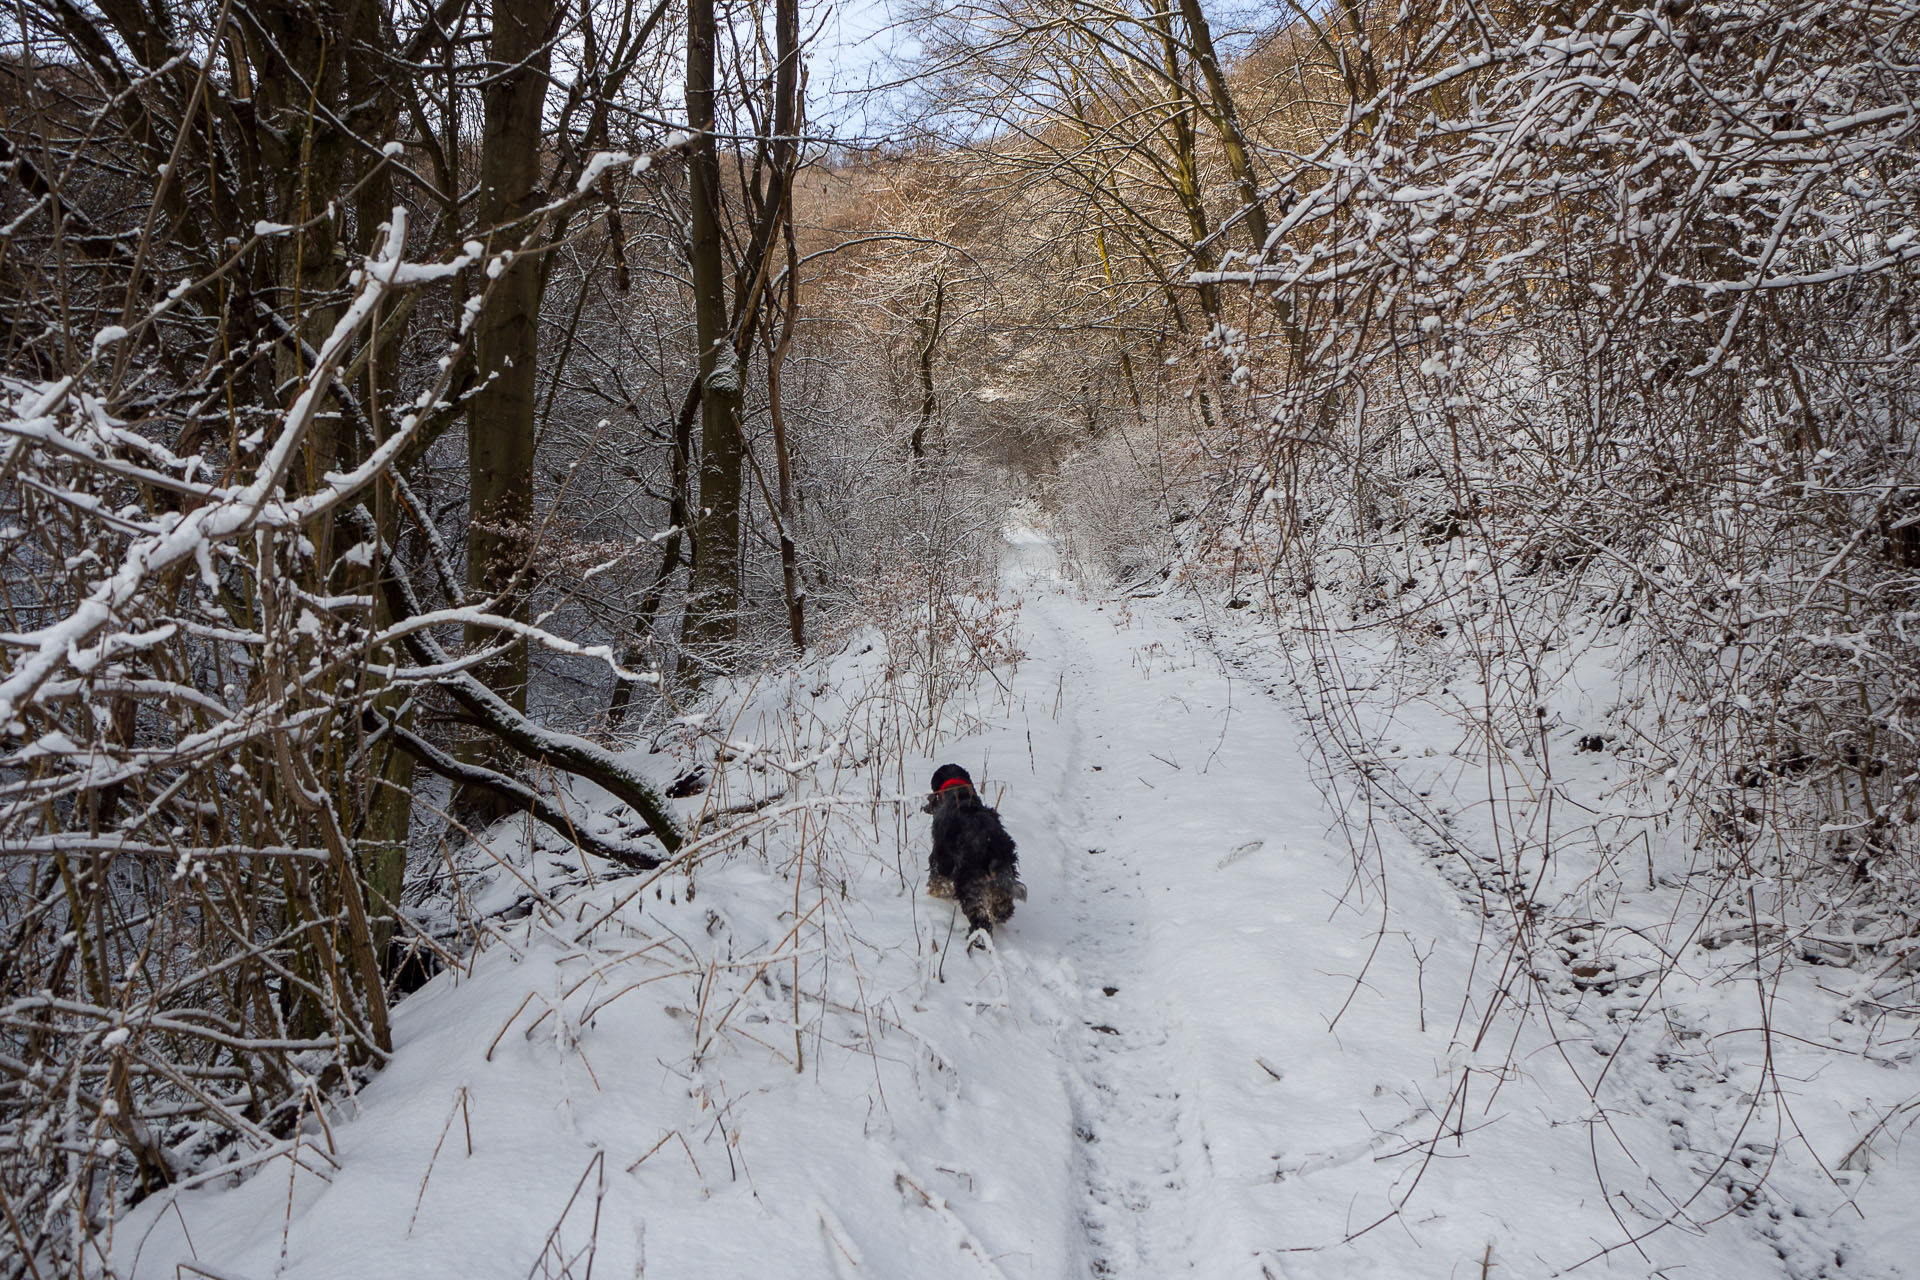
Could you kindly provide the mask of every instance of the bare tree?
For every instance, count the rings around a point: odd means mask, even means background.
[[[730,69],[738,83],[732,115],[749,123],[752,142],[732,154],[742,206],[737,230],[729,226],[725,185],[721,179],[716,49],[719,33],[711,0],[693,0],[689,13],[686,86],[689,124],[696,134],[691,145],[691,261],[698,334],[702,404],[698,510],[688,597],[683,619],[680,674],[696,685],[711,671],[728,671],[736,660],[741,594],[741,520],[748,468],[758,471],[741,417],[741,400],[758,341],[789,209],[789,191],[799,159],[800,47],[797,0],[777,0],[773,20],[775,39],[772,60],[756,86],[743,48]],[[731,230],[737,237],[729,281],[723,243]],[[748,13],[756,33],[765,19],[757,8]]]

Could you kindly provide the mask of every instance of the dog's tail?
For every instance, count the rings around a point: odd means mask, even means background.
[[[991,932],[993,926],[1005,922],[1013,914],[1016,897],[1024,898],[1024,888],[1011,870],[1003,870],[974,880],[966,886],[960,902],[971,930]]]

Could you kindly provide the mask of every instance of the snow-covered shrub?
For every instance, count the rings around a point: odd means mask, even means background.
[[[1775,878],[1777,904],[1838,866],[1859,883],[1807,901],[1879,895],[1898,914],[1920,903],[1911,820],[1920,766],[1913,716],[1920,691],[1913,619],[1919,578],[1912,295],[1920,264],[1916,139],[1901,75],[1913,38],[1900,13],[1864,3],[1610,7],[1565,24],[1498,26],[1478,7],[1441,5],[1379,38],[1366,55],[1382,88],[1282,184],[1296,193],[1263,260],[1212,279],[1247,284],[1245,333],[1230,346],[1244,415],[1269,424],[1263,462],[1248,473],[1239,511],[1245,529],[1272,537],[1275,593],[1328,587],[1345,617],[1451,636],[1500,691],[1478,714],[1520,735],[1545,698],[1549,654],[1598,602],[1644,646],[1649,680],[1672,705],[1639,727],[1722,873]]]
[[[1635,888],[1672,893],[1665,933],[1675,951],[1738,939],[1762,973],[1809,954],[1826,962],[1909,951],[1920,903],[1914,806],[1920,790],[1920,568],[1915,286],[1920,285],[1920,144],[1907,69],[1919,53],[1909,8],[1842,3],[1646,4],[1560,12],[1441,3],[1368,18],[1368,39],[1309,69],[1351,96],[1347,114],[1309,154],[1274,152],[1273,234],[1262,253],[1202,279],[1236,289],[1232,338],[1214,345],[1237,390],[1226,407],[1257,451],[1218,468],[1240,482],[1204,562],[1256,569],[1271,613],[1305,646],[1297,672],[1334,769],[1419,828],[1483,903],[1498,904],[1521,960],[1497,997],[1527,1004],[1567,976],[1556,942]],[[1433,709],[1452,717],[1482,794],[1470,814],[1443,810],[1380,766],[1402,724]],[[1471,820],[1498,833],[1498,864],[1455,859],[1450,833]],[[1869,1001],[1878,1013],[1919,1005],[1899,964]]]
[[[827,634],[843,633],[848,627],[880,622],[881,599],[909,600],[918,595],[980,592],[991,588],[996,564],[1001,502],[996,478],[958,458],[914,459],[884,418],[885,404],[860,398],[852,388],[842,388],[847,399],[823,405],[797,464],[807,503],[802,517],[809,572],[809,600]],[[861,413],[834,419],[835,407],[855,407]]]
[[[383,298],[416,270],[400,262],[405,212],[396,209],[385,256],[360,272],[358,288],[279,423],[223,453],[174,451],[186,434],[153,437],[119,417],[102,361],[53,383],[3,382],[8,449],[1,497],[0,582],[13,627],[0,641],[0,838],[8,855],[0,908],[7,932],[0,1079],[8,1153],[0,1168],[24,1253],[73,1258],[124,1190],[144,1193],[185,1177],[193,1163],[238,1136],[258,1152],[284,1149],[316,1094],[389,1048],[371,865],[381,854],[361,842],[370,794],[341,784],[374,749],[360,722],[383,696],[367,662],[381,644],[370,596],[374,530],[356,539],[355,504],[407,436],[312,488],[291,478],[335,375]],[[317,549],[329,531],[367,553],[340,555],[329,575]]]
[[[352,270],[342,303],[277,412],[248,414],[254,432],[209,433],[167,359],[124,380],[110,358],[118,344],[180,339],[184,329],[219,350],[223,332],[170,314],[179,296],[210,282],[189,280],[125,329],[104,330],[74,373],[48,382],[0,377],[0,596],[11,622],[0,642],[0,883],[0,1142],[0,1180],[21,1265],[82,1271],[124,1198],[247,1167],[308,1142],[302,1127],[321,1099],[390,1053],[387,987],[417,760],[453,776],[479,776],[425,736],[418,695],[434,688],[554,761],[582,751],[633,784],[627,799],[641,810],[656,805],[646,785],[595,744],[530,723],[464,673],[494,647],[450,657],[432,634],[462,625],[579,654],[580,646],[476,605],[426,611],[395,567],[396,508],[413,500],[393,461],[413,440],[423,409],[447,400],[453,360],[444,362],[411,403],[393,406],[387,435],[332,436],[357,404],[344,376],[381,311],[412,289],[480,268],[475,253],[423,265],[402,261],[407,211],[393,208],[380,253]],[[577,842],[634,865],[659,860],[618,833],[576,832]],[[551,825],[569,820],[537,787],[493,776]],[[648,822],[670,845],[672,824]]]
[[[1075,565],[1109,585],[1125,586],[1153,579],[1166,569],[1176,553],[1171,520],[1191,518],[1191,511],[1178,511],[1179,481],[1160,442],[1149,439],[1135,443],[1131,426],[1121,423],[1065,460],[1050,493],[1063,554]]]

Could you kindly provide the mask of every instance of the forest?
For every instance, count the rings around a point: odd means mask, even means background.
[[[1203,639],[1258,645],[1295,711],[1355,881],[1386,897],[1389,825],[1483,922],[1462,1044],[1647,969],[1634,1019],[1658,1020],[1662,976],[1709,951],[1750,991],[1820,975],[1824,1016],[1875,1031],[1896,1066],[1914,1057],[1920,952],[1920,6],[1904,0],[1287,0],[919,0],[887,16],[888,58],[855,74],[815,0],[18,0],[0,27],[0,1277],[134,1275],[113,1227],[143,1204],[242,1179],[293,1153],[389,1067],[408,995],[510,927],[474,870],[559,850],[584,877],[694,890],[694,871],[792,837],[791,903],[767,908],[794,1033],[839,1016],[834,999],[802,1014],[802,892],[858,894],[808,850],[830,820],[906,832],[900,804],[845,819],[847,777],[910,798],[973,685],[1013,708],[1012,672],[1043,657],[1000,570],[1011,511],[1054,543],[1073,589],[1127,605],[1189,600]],[[727,719],[798,670],[881,645],[880,691],[794,764]],[[1473,814],[1449,813],[1403,765],[1417,703]],[[1599,946],[1628,892],[1658,894],[1672,938],[1641,956]],[[1894,1140],[1920,1106],[1915,1080],[1880,1094],[1862,1144]],[[1462,1075],[1458,1122],[1436,1104],[1427,1157],[1471,1134]]]

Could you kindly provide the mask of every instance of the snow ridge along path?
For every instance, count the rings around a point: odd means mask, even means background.
[[[1554,1275],[1690,1206],[1684,1223],[1598,1257],[1582,1274],[1895,1276],[1920,1242],[1902,1212],[1853,1213],[1843,1192],[1793,1205],[1796,1248],[1778,1248],[1779,1224],[1708,1221],[1737,1207],[1711,1165],[1670,1122],[1694,1106],[1661,1071],[1618,1071],[1597,1103],[1566,1067],[1601,1043],[1499,1018],[1474,1046],[1496,934],[1390,822],[1342,824],[1317,785],[1281,673],[1226,667],[1194,634],[1180,601],[1100,601],[1064,583],[1044,537],[1010,528],[1005,592],[1020,596],[1022,661],[1005,691],[989,684],[914,758],[870,756],[873,705],[841,693],[895,677],[877,641],[737,693],[724,708],[734,801],[780,794],[803,806],[685,876],[589,878],[571,851],[502,842],[475,898],[518,907],[463,975],[444,975],[396,1009],[397,1057],[359,1096],[309,1124],[296,1163],[279,1157],[244,1180],[149,1198],[121,1223],[111,1261],[120,1276],[360,1276],[781,1278],[1522,1277]],[[1017,839],[1030,896],[987,954],[965,952],[949,905],[922,897],[927,825],[917,806],[928,773],[949,759],[970,767]],[[635,753],[652,770],[689,764]]]

